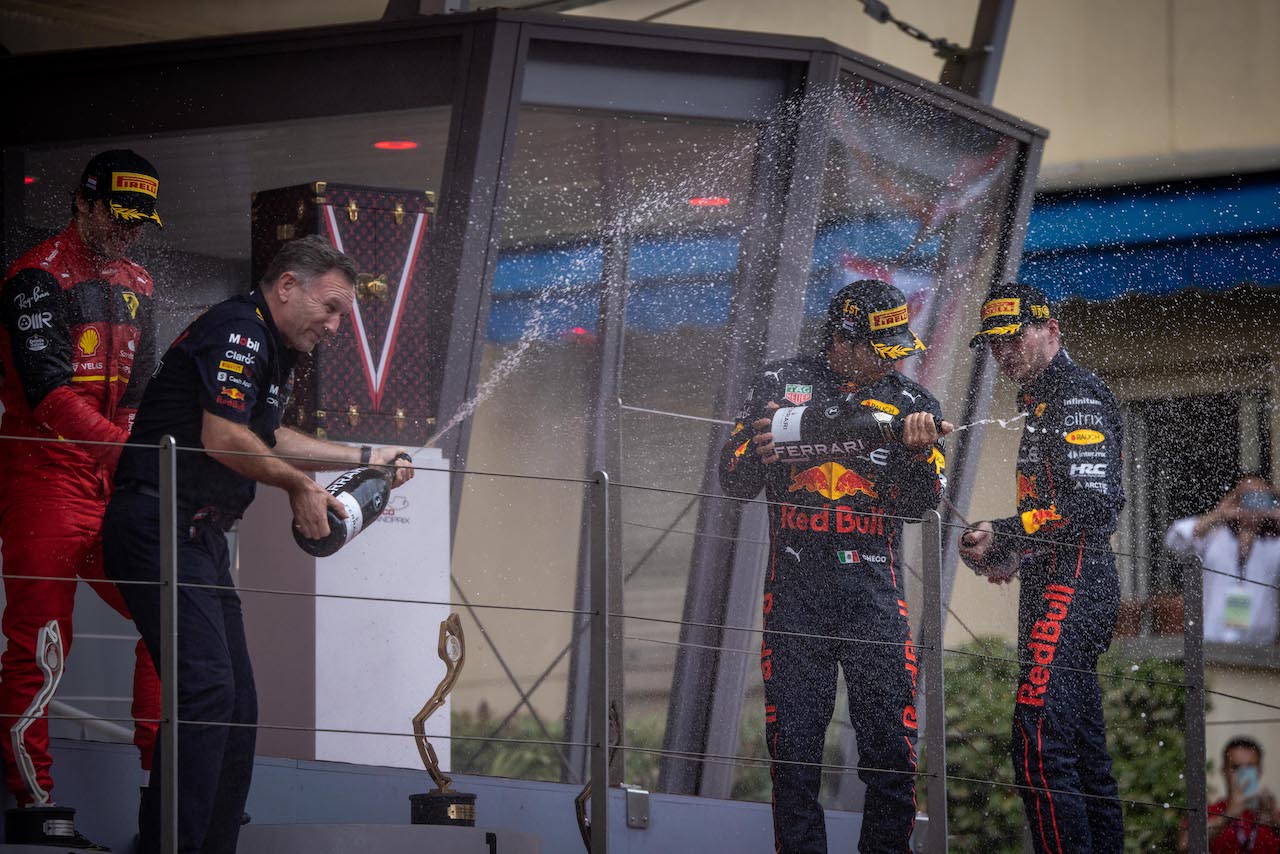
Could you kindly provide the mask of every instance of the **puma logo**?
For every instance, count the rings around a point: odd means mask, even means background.
[[[798,563],[801,559],[800,551],[795,549],[791,547],[785,547],[783,552],[790,554],[795,558]]]
[[[780,370],[774,371],[765,371],[763,376],[767,377],[772,376],[777,382],[781,383]]]
[[[918,395],[913,394],[906,390],[902,388],[901,394],[909,398],[913,404],[915,403],[918,397]]]

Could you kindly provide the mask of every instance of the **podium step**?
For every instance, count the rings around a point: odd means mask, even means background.
[[[541,854],[540,840],[535,835],[508,831],[490,831],[480,828],[415,825],[353,824],[317,824],[263,825],[249,824],[240,833],[237,854],[347,854],[354,851],[375,851],[379,854],[518,854]],[[49,854],[47,850],[36,854]]]

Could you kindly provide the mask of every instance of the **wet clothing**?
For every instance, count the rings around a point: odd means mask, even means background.
[[[1117,788],[1107,747],[1096,663],[1111,641],[1119,605],[1119,580],[1109,540],[1124,502],[1121,453],[1124,431],[1118,404],[1101,379],[1074,363],[1063,348],[1039,376],[1021,390],[1020,405],[1027,415],[1016,467],[1017,515],[993,522],[992,560],[999,561],[1012,551],[1020,554],[1019,649],[1020,664],[1012,731],[1013,763],[1037,852],[1117,852],[1123,849],[1123,821]]]
[[[225,531],[253,499],[255,483],[203,453],[180,452],[178,485],[179,583],[217,585],[224,589],[180,587],[178,610],[179,638],[178,711],[181,720],[203,722],[179,727],[179,852],[234,853],[252,773],[257,705],[251,662],[245,641],[241,605],[230,572]],[[193,322],[171,345],[142,401],[130,445],[122,454],[116,478],[116,493],[108,507],[104,541],[107,576],[115,581],[156,581],[160,579],[158,452],[137,445],[158,443],[166,433],[175,436],[180,447],[201,447],[201,427],[205,411],[246,426],[271,447],[287,400],[295,354],[286,347],[259,292],[221,302]],[[152,655],[160,659],[159,589],[149,585],[121,584],[136,623]],[[158,852],[161,778],[158,762],[140,809],[140,853]]]
[[[765,490],[770,506],[770,553],[764,585],[761,666],[765,692],[766,736],[770,752],[776,849],[784,854],[826,853],[825,817],[818,800],[821,769],[798,763],[822,763],[825,732],[834,711],[837,664],[844,670],[861,766],[860,777],[868,786],[858,850],[906,852],[915,817],[916,713],[914,704],[917,662],[909,628],[904,583],[906,568],[901,564],[902,522],[889,516],[915,517],[938,504],[944,483],[942,447],[916,451],[900,445],[861,451],[852,456],[816,458],[809,464],[761,463],[751,443],[751,421],[766,415],[766,403],[820,407],[874,405],[907,414],[921,410],[940,416],[939,404],[924,388],[895,371],[862,387],[843,381],[821,355],[799,357],[768,365],[754,385],[720,458],[720,483],[725,494],[746,498]]]
[[[269,447],[274,447],[285,404],[291,392],[296,353],[286,347],[274,324],[262,294],[258,291],[232,298],[210,308],[177,337],[164,356],[139,410],[130,445],[122,453],[116,479],[117,485],[136,484],[159,486],[159,460],[155,451],[131,446],[157,443],[166,433],[174,436],[180,448],[202,448],[203,412],[208,412],[232,422],[245,425]],[[178,476],[178,502],[193,509],[208,507],[235,518],[241,515],[255,496],[256,482],[228,468],[206,454],[183,453]]]
[[[73,640],[72,619],[77,576],[86,579],[111,607],[128,619],[126,605],[115,588],[102,582],[101,523],[110,491],[110,472],[121,449],[118,445],[84,445],[58,439],[123,443],[154,359],[153,283],[144,269],[131,261],[104,259],[88,248],[73,225],[26,253],[9,271],[0,291],[0,397],[4,410],[0,434],[24,439],[0,439],[0,532],[6,600],[2,627],[8,645],[0,661],[0,713],[37,718],[5,718],[1,741],[8,789],[20,804],[43,802],[53,788],[44,702],[36,699],[53,675],[46,675],[37,654],[41,630],[56,621],[65,659]],[[132,714],[137,720],[134,737],[144,768],[150,768],[160,709],[159,684],[149,655],[140,640],[136,648]]]

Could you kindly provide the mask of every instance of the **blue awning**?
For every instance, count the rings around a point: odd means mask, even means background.
[[[1212,291],[1227,290],[1246,283],[1268,286],[1280,286],[1280,175],[1272,174],[1110,190],[1093,193],[1047,194],[1038,197],[1030,219],[1019,279],[1041,287],[1053,301],[1072,297],[1090,300],[1108,300],[1131,294],[1157,295],[1173,293],[1190,287]]]
[[[1280,172],[1257,176],[1038,196],[1031,214],[1019,278],[1041,287],[1053,301],[1069,298],[1103,301],[1129,295],[1162,295],[1190,288],[1221,292],[1245,284],[1280,287]],[[654,331],[685,325],[715,327],[726,325],[741,241],[737,234],[705,233],[688,235],[636,237],[630,249],[627,321],[629,328]],[[604,258],[601,243],[588,243],[503,251],[496,262],[489,340],[510,341],[532,334],[540,338],[557,338],[572,330],[595,331]],[[868,264],[891,264],[916,233],[910,221],[866,219],[823,224],[816,235],[804,308],[807,317],[820,317],[829,298],[849,277],[845,261],[851,255]],[[928,261],[936,255],[940,238],[935,235],[912,253],[918,276],[928,277]]]

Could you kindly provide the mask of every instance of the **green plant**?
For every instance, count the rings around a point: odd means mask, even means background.
[[[945,657],[949,826],[952,852],[1021,853],[1024,818],[1020,791],[1015,788],[1010,753],[1016,649],[1000,638],[984,637],[962,646]],[[1125,805],[1126,852],[1173,851],[1183,812],[1162,804],[1185,804],[1182,669],[1179,662],[1159,661],[1125,662],[1114,654],[1103,657],[1099,673],[1139,677],[1152,682],[1104,677],[1101,681],[1110,752],[1121,798],[1159,804],[1156,808]],[[494,723],[486,717],[456,710],[453,715],[452,767],[456,772],[555,782],[562,779],[561,750],[553,745],[469,740],[468,736],[490,737]],[[738,800],[769,802],[771,792],[762,713],[753,707],[743,715],[737,755],[765,761],[738,763],[730,796]],[[634,749],[625,752],[626,781],[656,792],[661,754],[666,719],[660,714],[627,718],[627,744]],[[529,715],[515,716],[495,737],[532,741],[563,740],[561,721],[547,721],[550,739]],[[835,728],[827,732],[824,763],[844,765]],[[823,773],[823,803],[832,803],[840,772]],[[918,782],[919,805],[925,809],[923,777]],[[922,770],[927,770],[927,758],[921,748]]]

